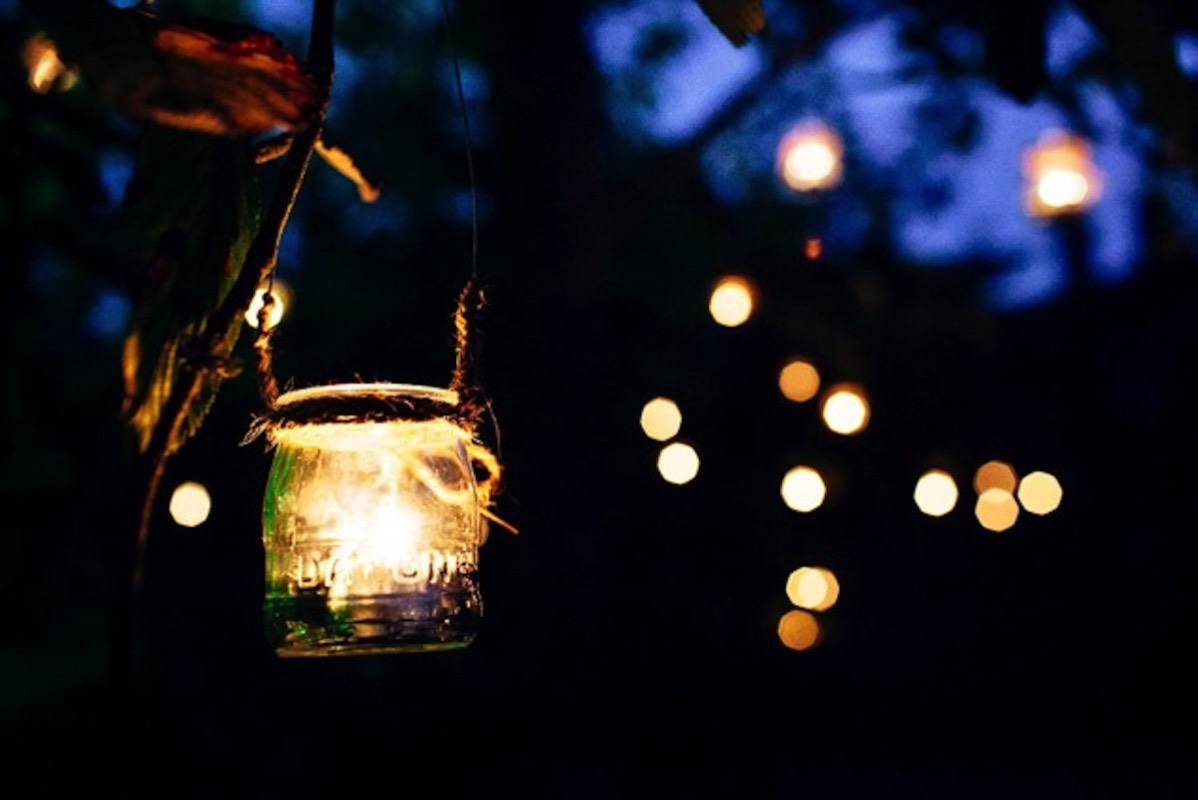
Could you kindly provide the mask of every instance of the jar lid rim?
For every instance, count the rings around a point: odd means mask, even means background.
[[[396,421],[422,421],[445,418],[456,421],[462,414],[457,390],[422,385],[379,382],[375,383],[333,384],[290,391],[279,396],[264,421],[268,429],[317,424],[345,424]]]
[[[370,383],[345,383],[313,386],[289,391],[282,394],[276,399],[276,408],[314,400],[330,401],[368,398],[391,399],[405,398],[423,400],[455,407],[459,401],[459,393],[451,389],[418,384],[379,382]]]

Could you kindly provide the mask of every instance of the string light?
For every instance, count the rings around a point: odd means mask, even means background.
[[[917,507],[926,515],[936,517],[944,516],[954,509],[959,499],[959,491],[956,483],[952,476],[944,470],[933,469],[924,473],[917,481],[914,493],[914,497]]]
[[[1045,471],[1034,471],[1023,477],[1019,484],[1017,498],[1024,509],[1031,513],[1038,515],[1045,515],[1053,512],[1059,507],[1063,496],[1063,491],[1061,485],[1055,476]]]
[[[269,292],[273,301],[267,320],[268,328],[272,329],[278,326],[291,304],[291,292],[289,286],[275,276],[271,286],[258,288],[245,315],[245,321],[255,329],[259,327],[262,309],[265,302],[265,296]]]
[[[817,645],[821,639],[822,633],[819,621],[812,613],[801,609],[792,609],[780,617],[777,629],[778,636],[783,645],[792,650],[801,651],[809,650]]]
[[[1018,482],[1018,476],[1013,466],[1002,460],[990,460],[981,465],[974,474],[973,486],[976,493],[980,494],[989,489],[999,489],[1008,493],[1014,493]]]
[[[711,293],[709,301],[709,310],[714,320],[719,324],[726,327],[737,327],[745,323],[752,315],[756,300],[756,290],[752,281],[743,276],[733,275],[724,277],[718,280]]]
[[[776,160],[777,171],[784,184],[794,191],[807,192],[830,189],[839,184],[842,174],[843,143],[836,131],[819,119],[804,119],[791,128],[778,145]]]
[[[856,383],[838,383],[829,387],[821,404],[821,415],[826,425],[831,431],[844,435],[856,435],[868,425],[871,411],[864,390]]]
[[[696,451],[691,445],[680,442],[674,442],[663,447],[658,456],[657,464],[659,472],[666,481],[673,484],[680,485],[688,483],[696,477],[700,466],[700,460]]]
[[[1029,215],[1039,218],[1050,218],[1079,213],[1093,205],[1102,193],[1102,176],[1093,163],[1090,144],[1084,138],[1059,131],[1048,131],[1024,152],[1023,165],[1025,181],[1025,207]]]
[[[196,527],[204,523],[208,518],[211,508],[211,500],[209,492],[201,483],[189,481],[178,485],[173,492],[169,502],[168,509],[173,520],[179,525],[185,527]]]
[[[800,465],[789,469],[783,478],[780,490],[784,503],[793,510],[803,513],[809,513],[823,504],[827,491],[825,482],[819,472],[812,467]]]
[[[1019,513],[1019,506],[1012,494],[1004,489],[996,488],[990,488],[979,494],[975,506],[975,516],[979,523],[988,530],[996,532],[1001,532],[1010,528],[1016,523]]]
[[[663,397],[656,397],[647,402],[643,407],[640,419],[641,428],[649,438],[660,441],[665,441],[674,437],[681,430],[682,416],[678,406],[673,400]]]
[[[805,402],[816,396],[820,387],[820,375],[815,366],[805,359],[796,358],[787,362],[780,371],[778,379],[779,388],[785,397],[794,402]]]
[[[838,601],[840,589],[838,580],[832,571],[822,567],[803,566],[791,572],[786,583],[786,593],[791,602],[798,607],[813,611],[823,611],[832,607]]]

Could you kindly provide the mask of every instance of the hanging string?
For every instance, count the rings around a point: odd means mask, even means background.
[[[461,74],[460,62],[453,36],[448,0],[441,2],[454,73],[455,83],[464,136],[471,205],[471,246],[470,277],[460,293],[454,317],[455,343],[455,365],[450,387],[458,393],[460,422],[473,434],[477,434],[478,423],[483,414],[490,411],[490,405],[481,389],[478,373],[478,344],[477,319],[485,304],[485,298],[479,284],[478,267],[479,216],[478,211],[478,194],[468,110]],[[478,484],[482,516],[513,533],[518,533],[518,529],[490,511],[495,494],[499,491],[502,473],[498,458],[476,438],[468,448]],[[498,430],[496,426],[495,437],[498,442]]]
[[[474,165],[472,140],[466,99],[461,74],[460,61],[453,35],[448,0],[442,0],[442,8],[454,73],[455,83],[464,136],[471,205],[471,246],[470,277],[460,294],[454,317],[455,339],[455,364],[450,388],[458,392],[465,423],[473,429],[486,407],[479,388],[478,365],[477,318],[485,303],[478,277],[478,240],[479,236],[478,193]]]
[[[454,39],[447,0],[441,1],[448,42],[454,73],[457,96],[463,129],[471,204],[471,229],[472,237],[471,260],[471,281],[478,282],[478,203],[471,131],[458,54]]]

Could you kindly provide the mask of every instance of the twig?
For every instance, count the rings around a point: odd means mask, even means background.
[[[372,203],[380,197],[381,187],[379,183],[368,178],[350,155],[340,147],[331,143],[323,133],[315,143],[314,150],[326,163],[354,184],[363,202]],[[270,162],[287,154],[292,146],[293,138],[291,134],[283,134],[264,142],[257,147],[254,155],[256,163],[260,164]]]
[[[278,176],[274,193],[237,278],[225,300],[210,319],[202,349],[214,364],[223,362],[239,333],[243,316],[252,303],[256,290],[272,272],[277,261],[278,247],[323,127],[333,78],[333,32],[336,0],[314,0],[310,36],[308,64],[316,83],[319,99],[316,115],[309,125],[297,133]],[[127,639],[119,649],[125,660],[123,667],[131,675],[136,672],[136,651],[146,563],[146,554],[153,509],[167,464],[180,445],[183,431],[193,407],[207,382],[224,380],[225,375],[219,370],[202,365],[174,383],[161,417],[170,424],[157,426],[145,452],[140,485],[144,486],[130,575]]]
[[[380,197],[381,188],[378,183],[368,179],[350,155],[339,147],[328,142],[321,138],[315,143],[315,152],[334,169],[353,183],[358,191],[360,199],[366,203],[372,203]]]

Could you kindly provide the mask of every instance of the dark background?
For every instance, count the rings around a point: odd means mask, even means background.
[[[104,181],[140,134],[79,90],[47,97],[29,93],[17,54],[28,24],[1,4],[4,282],[4,433],[0,575],[6,617],[0,642],[0,726],[6,781],[32,780],[38,795],[162,796],[255,791],[338,791],[350,796],[464,796],[491,790],[549,797],[618,797],[719,791],[737,797],[1191,797],[1195,789],[1194,438],[1187,378],[1195,358],[1195,257],[1177,200],[1155,182],[1136,213],[1146,241],[1132,277],[1110,286],[1087,272],[1085,224],[1059,223],[1070,288],[1038,306],[995,310],[981,288],[1001,267],[977,256],[946,269],[906,261],[888,245],[887,186],[846,182],[870,220],[860,235],[837,239],[837,203],[782,201],[766,192],[738,205],[717,200],[700,172],[701,141],[735,118],[735,106],[690,140],[668,146],[629,142],[605,112],[603,86],[581,34],[592,3],[559,2],[521,16],[510,4],[460,4],[452,28],[467,66],[480,203],[481,375],[498,423],[506,481],[496,509],[520,534],[495,529],[481,553],[485,627],[470,648],[441,654],[278,661],[261,639],[260,501],[270,458],[260,443],[240,444],[260,405],[252,369],[227,382],[199,434],[171,461],[163,487],[199,479],[215,498],[211,518],[194,530],[173,524],[161,496],[150,541],[139,681],[128,693],[109,680],[113,610],[124,590],[124,549],[132,535],[133,457],[119,417],[121,332],[96,322],[96,297],[129,294],[139,272],[112,243],[120,214]],[[329,131],[385,188],[380,202],[362,205],[346,180],[315,161],[284,242],[280,272],[297,297],[276,339],[276,375],[298,386],[359,378],[445,385],[453,365],[451,311],[470,270],[469,183],[447,38],[436,4],[342,3],[338,42],[358,64],[352,94],[335,93]],[[1065,488],[1062,508],[995,535],[972,518],[972,470],[991,457],[1056,474]],[[776,391],[776,370],[794,353],[814,356],[828,377],[868,385],[874,418],[862,436],[837,437]],[[830,566],[842,586],[816,649],[792,652],[777,640],[786,576],[803,563]],[[686,486],[662,482],[638,420],[642,403],[660,393],[677,399],[703,466]],[[762,292],[758,314],[737,330],[712,325],[705,304],[713,279],[728,271],[752,275]],[[777,482],[800,459],[826,465],[831,490],[825,507],[800,516],[779,502]],[[943,520],[919,515],[910,498],[916,476],[935,465],[954,472],[963,501]],[[840,243],[815,263],[803,259],[802,242],[821,233]],[[306,47],[303,15],[276,30],[299,53]],[[181,3],[236,20],[238,3]],[[794,44],[780,34],[764,45],[784,52]]]

